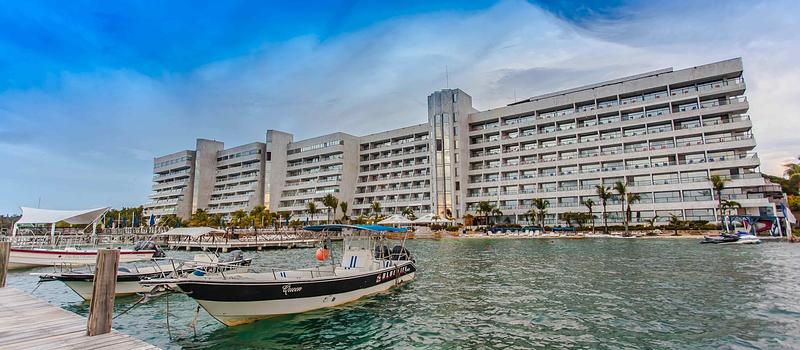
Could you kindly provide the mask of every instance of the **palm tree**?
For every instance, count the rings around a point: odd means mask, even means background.
[[[722,222],[722,215],[723,217],[722,208],[722,204],[721,191],[724,190],[727,180],[722,178],[720,175],[710,175],[709,180],[715,193],[717,198],[720,222]]]
[[[265,218],[265,216],[268,212],[268,210],[262,205],[258,205],[251,209],[250,214],[251,218],[254,220],[255,226],[259,225],[263,227]]]
[[[503,213],[500,209],[495,207],[496,208],[493,208],[491,212],[492,216],[496,216],[498,218],[502,216],[503,214]],[[495,220],[495,224],[496,223],[500,220]]]
[[[222,214],[216,213],[218,214],[213,214],[209,216],[205,224],[205,226],[214,227],[221,227],[224,220],[224,216]]]
[[[614,190],[616,191],[620,198],[621,202],[621,210],[623,214],[624,230],[624,236],[629,236],[627,216],[625,214],[627,193],[627,188],[625,184],[621,181],[617,181],[614,186]]]
[[[188,224],[191,226],[197,227],[200,226],[204,226],[208,219],[208,213],[203,209],[197,209],[194,214],[193,213],[191,217]]]
[[[671,216],[669,220],[669,225],[673,227],[675,236],[678,236],[678,230],[681,224],[682,224],[682,220],[676,215],[674,214],[670,214]]]
[[[575,213],[573,212],[565,212],[561,214],[560,213],[560,218],[565,222],[567,226],[571,226],[572,221],[575,219]]]
[[[319,211],[315,202],[313,201],[309,201],[306,205],[306,210],[309,215],[311,219],[311,221],[314,221],[315,216]]]
[[[482,201],[478,203],[477,212],[479,215],[483,214],[484,219],[487,226],[489,225],[489,216],[494,208],[494,205],[487,201]]]
[[[158,221],[157,226],[168,227],[179,227],[184,226],[182,218],[179,217],[174,214],[167,214],[169,215],[164,215],[160,217]]]
[[[593,211],[593,207],[595,204],[592,199],[587,199],[582,201],[581,200],[581,204],[588,208],[589,212],[589,216],[591,221],[592,230],[592,234],[595,234],[595,228]]]
[[[529,218],[532,225],[535,224],[536,224],[538,218],[537,217],[537,212],[535,208],[531,208],[523,214],[526,218]]]
[[[720,206],[722,212],[727,216],[731,210],[735,209],[737,210],[743,208],[741,204],[735,201],[729,200],[722,200]],[[720,217],[727,233],[728,229],[727,221],[724,220],[724,217]]]
[[[632,217],[631,204],[632,204],[641,200],[641,195],[637,193],[628,193],[626,197],[627,206],[625,214],[626,215],[626,219],[629,223],[632,219]]]
[[[328,222],[330,225],[331,221],[331,210],[333,213],[333,218],[335,221],[336,212],[339,202],[337,198],[332,194],[329,193],[324,196],[321,201],[323,205],[325,205],[328,209]]]
[[[303,227],[303,223],[299,220],[295,219],[297,220],[293,220],[289,223],[289,227],[293,229],[296,231],[301,228]]]
[[[413,221],[414,219],[415,221],[415,216],[412,208],[411,207],[407,207],[402,210],[401,214],[408,219]]]
[[[347,213],[348,209],[348,203],[344,201],[343,201],[339,203],[339,207],[340,207],[343,214],[342,219],[343,222],[349,222],[349,217]]]
[[[536,216],[538,222],[542,229],[543,234],[545,230],[545,216],[547,212],[547,208],[550,206],[550,202],[542,198],[535,198],[531,201],[533,205],[536,210],[534,213]]]
[[[378,202],[376,201],[371,204],[371,209],[374,215],[374,221],[376,221],[377,222],[379,217],[380,217],[382,209],[381,206],[382,205]]]
[[[239,227],[243,226],[245,223],[245,219],[247,218],[247,214],[244,210],[240,209],[236,211],[235,211],[231,214],[233,226],[238,228]]]
[[[608,218],[606,207],[607,209],[607,204],[608,200],[612,197],[612,193],[610,192],[610,188],[598,185],[596,185],[596,193],[600,200],[602,208],[602,213],[604,228],[604,234],[608,234],[607,216]]]
[[[654,216],[654,217],[647,219],[648,226],[651,231],[652,232],[655,228],[655,223],[658,217],[659,216]]]
[[[287,222],[287,227],[288,225],[289,227],[290,221],[293,215],[291,211],[283,211],[281,212],[276,214],[276,219],[278,222],[279,227],[283,225],[279,222],[281,222],[281,218],[282,219]],[[318,208],[317,210],[316,205],[314,205],[315,213],[318,213]],[[314,202],[310,202],[308,203],[312,203]]]

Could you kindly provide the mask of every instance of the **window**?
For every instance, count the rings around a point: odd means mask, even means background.
[[[655,192],[653,198],[653,203],[662,203],[679,202],[681,201],[680,196],[680,192],[676,191],[669,191],[665,192]]]

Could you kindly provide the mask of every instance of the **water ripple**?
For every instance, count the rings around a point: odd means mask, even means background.
[[[800,277],[800,245],[767,243],[757,247],[707,247],[688,240],[472,240],[414,241],[410,243],[420,267],[417,280],[397,290],[339,307],[298,315],[287,316],[228,329],[201,311],[195,337],[190,325],[196,304],[184,295],[170,298],[170,333],[166,329],[165,299],[148,303],[115,320],[115,328],[165,348],[207,349],[216,348],[260,349],[265,348],[298,349],[318,348],[335,349],[413,348],[422,349],[622,349],[645,348],[672,349],[790,349],[800,347],[800,293],[796,285]],[[76,313],[86,314],[88,305],[57,282],[39,287],[35,294]],[[259,252],[258,264],[301,267],[312,258],[309,249]],[[26,273],[13,272],[9,284],[30,291],[35,287],[35,279]],[[127,307],[126,303],[117,303],[117,313]]]

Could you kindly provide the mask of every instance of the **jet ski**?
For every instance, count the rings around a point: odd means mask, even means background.
[[[704,236],[704,240],[699,243],[704,244],[711,244],[730,243],[738,241],[740,239],[738,235],[726,234],[721,234],[718,236]]]

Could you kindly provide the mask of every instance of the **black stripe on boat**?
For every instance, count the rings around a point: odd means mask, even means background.
[[[177,283],[181,290],[190,294],[192,298],[207,301],[230,302],[241,302],[303,298],[339,294],[368,288],[393,281],[402,276],[416,271],[415,265],[411,262],[399,266],[379,270],[369,274],[313,280],[255,282],[230,279],[222,281],[182,281]]]

